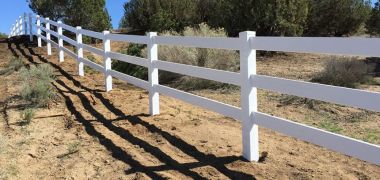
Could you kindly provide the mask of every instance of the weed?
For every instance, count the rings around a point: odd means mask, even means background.
[[[31,108],[27,108],[29,109],[25,109],[22,113],[21,115],[22,121],[19,123],[24,126],[24,125],[28,125],[30,124],[32,119],[34,118],[35,114],[35,110]]]
[[[12,57],[12,59],[11,59],[9,64],[6,67],[6,68],[0,71],[0,75],[8,75],[16,71],[17,71],[23,67],[24,65],[21,58]]]
[[[84,66],[84,72],[87,74],[91,74],[89,75],[94,74],[98,72],[92,68],[88,66]]]
[[[72,142],[74,143],[70,143],[67,148],[67,152],[63,154],[57,156],[57,158],[63,158],[75,153],[77,153],[79,151],[80,143],[81,142]]]
[[[287,95],[282,95],[282,98],[280,100],[280,104],[281,106],[294,105],[305,105],[310,109],[314,109],[314,110],[318,109],[318,108],[321,103],[321,101],[305,98],[295,96]]]
[[[361,84],[366,84],[370,83],[371,84],[375,83],[375,81],[371,75],[374,70],[374,66],[371,64],[367,64],[363,61],[359,60],[355,58],[340,58],[335,60],[331,60],[326,63],[324,70],[315,76],[311,81],[324,84],[354,88]]]
[[[93,62],[97,61],[96,60],[95,56],[91,54],[87,56],[87,59]]]
[[[372,143],[379,143],[380,141],[380,131],[372,129],[368,129],[364,130],[366,131],[365,141]]]
[[[337,133],[338,133],[343,130],[338,124],[330,121],[324,121],[319,123],[319,127],[326,130],[330,132]]]
[[[80,142],[75,142],[70,144],[69,144],[67,149],[68,153],[68,154],[72,154],[78,151],[79,150]]]
[[[36,106],[47,106],[52,99],[55,95],[52,84],[51,84],[55,78],[53,74],[53,69],[47,64],[36,66],[31,66],[29,70],[22,67],[20,75],[22,81],[22,85],[20,93],[21,97]]]

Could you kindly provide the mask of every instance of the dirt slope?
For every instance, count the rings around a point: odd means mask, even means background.
[[[49,63],[55,70],[58,77],[54,85],[61,99],[47,109],[39,109],[30,126],[22,127],[17,124],[22,106],[15,100],[5,101],[11,97],[17,97],[17,88],[19,84],[16,80],[17,73],[7,76],[0,76],[0,99],[3,112],[0,128],[0,179],[145,179],[252,179],[380,179],[380,167],[291,138],[260,127],[260,150],[263,155],[259,163],[247,162],[241,158],[241,128],[238,122],[215,113],[207,111],[165,96],[161,96],[161,114],[153,117],[148,116],[148,96],[146,91],[118,81],[114,80],[114,90],[108,93],[104,93],[103,76],[97,73],[80,77],[76,75],[75,61],[67,56],[64,63],[58,63],[56,55],[47,57],[45,48],[36,48],[34,44],[23,44],[21,38],[8,43],[2,39],[0,43],[0,66],[4,67],[10,56],[22,57],[27,64]],[[9,126],[5,125],[8,119]]]

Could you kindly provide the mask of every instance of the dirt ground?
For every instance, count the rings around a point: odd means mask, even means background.
[[[54,86],[60,98],[47,108],[38,110],[36,116],[28,126],[19,126],[20,113],[23,109],[23,104],[18,97],[18,90],[20,83],[17,79],[17,72],[8,76],[0,76],[0,106],[2,113],[0,125],[0,179],[380,179],[380,167],[372,164],[325,149],[315,145],[284,136],[264,128],[260,128],[260,149],[262,156],[259,163],[245,161],[241,156],[241,126],[238,122],[220,115],[176,100],[162,95],[160,102],[161,114],[153,117],[148,115],[148,95],[146,91],[114,79],[114,90],[108,93],[104,92],[103,75],[96,73],[82,77],[77,76],[75,61],[67,56],[64,63],[58,63],[57,54],[47,57],[45,47],[36,49],[35,44],[24,44],[22,40],[17,39],[12,41],[0,40],[0,68],[4,68],[12,55],[22,58],[26,65],[46,63],[53,67],[57,77]],[[232,104],[238,104],[238,100],[234,99],[236,92],[223,93],[208,91],[193,92],[220,99],[226,99]],[[295,107],[284,107],[280,112],[297,119],[298,115],[286,114],[286,110],[294,110],[289,113],[300,114]],[[275,99],[278,95],[261,92],[260,96]],[[270,62],[266,61],[262,66],[265,73],[271,69]],[[275,111],[276,105],[271,101],[262,107],[267,111],[266,106],[273,105]],[[310,72],[316,71],[314,66],[310,66]],[[296,67],[288,71],[297,71]],[[277,74],[282,72],[276,69]]]

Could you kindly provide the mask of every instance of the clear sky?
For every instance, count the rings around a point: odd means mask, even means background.
[[[1,19],[0,28],[0,32],[8,34],[10,29],[15,22],[18,17],[25,12],[30,13],[28,12],[32,12],[28,6],[28,3],[24,0],[2,0],[0,8],[0,21]],[[106,5],[109,13],[112,19],[112,24],[114,28],[118,28],[119,22],[124,13],[123,4],[128,0],[106,0]]]
[[[31,12],[26,1],[27,0],[2,0],[0,8],[0,21],[1,19],[0,28],[0,32],[2,32],[8,34],[11,27],[15,22],[18,17],[25,12]],[[123,15],[124,11],[123,9],[123,5],[127,0],[106,0],[106,5],[110,15],[112,19],[112,23],[114,28],[117,28],[120,20]],[[372,0],[373,3],[377,0]]]

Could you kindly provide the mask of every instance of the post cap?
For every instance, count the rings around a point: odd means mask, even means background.
[[[146,35],[150,37],[155,36],[157,36],[157,32],[147,32]]]

